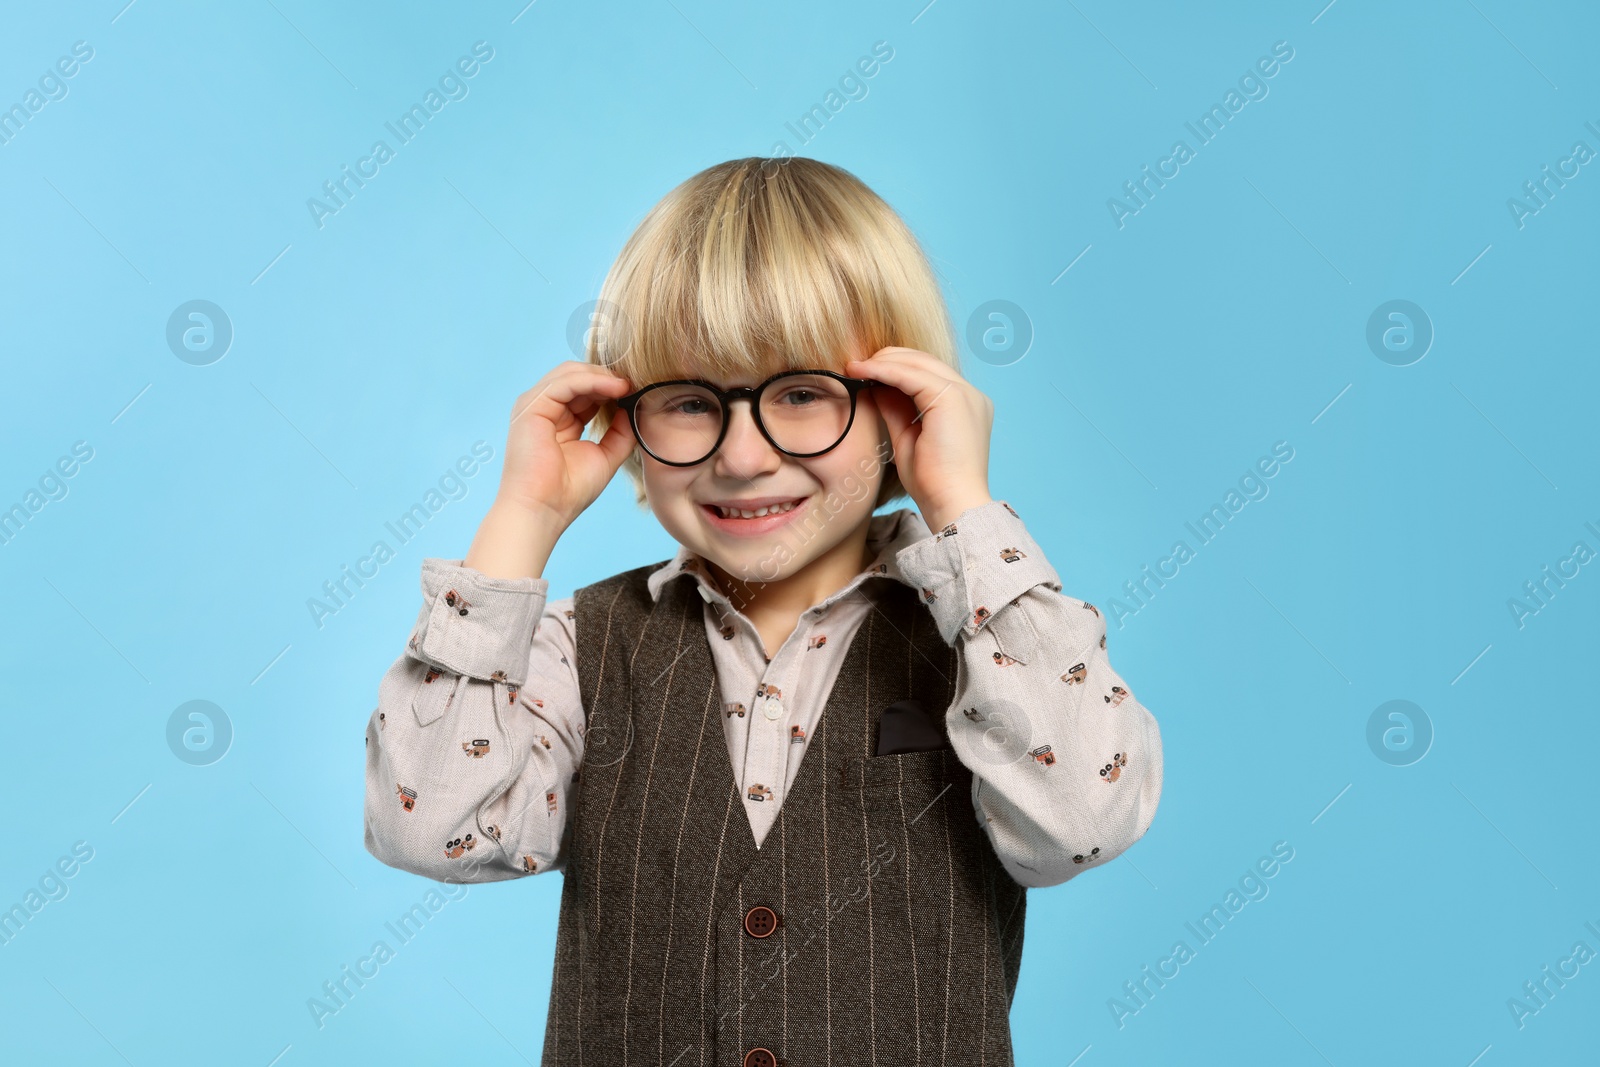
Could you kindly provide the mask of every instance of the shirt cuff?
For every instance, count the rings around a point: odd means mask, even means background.
[[[499,681],[518,689],[526,680],[532,638],[546,601],[549,580],[542,578],[501,579],[489,577],[459,561],[428,557],[422,562],[421,582],[425,603],[408,646],[413,654],[439,668],[485,681]]]
[[[897,552],[895,561],[904,579],[919,591],[946,643],[954,646],[958,633],[970,639],[1021,594],[1041,583],[1058,592],[1062,589],[1058,576],[1011,506],[1006,501],[994,500],[968,509],[940,531]]]

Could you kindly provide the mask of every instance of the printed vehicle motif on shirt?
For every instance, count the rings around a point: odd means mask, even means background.
[[[509,685],[508,678],[504,670],[494,670],[490,676],[490,681],[508,686],[508,704],[514,704],[519,690],[519,686]]]
[[[1053,700],[1063,707],[1077,702],[1059,691],[1049,689],[1047,681],[1035,680],[1027,667],[1045,662],[1049,657],[1042,643],[1038,648],[1046,659],[1038,659],[1029,651],[1034,648],[1029,635],[1035,631],[1041,640],[1047,636],[1034,612],[1038,610],[1054,611],[1052,631],[1061,633],[1063,645],[1071,643],[1073,647],[1055,649],[1069,653],[1081,650],[1081,617],[1069,616],[1071,598],[1062,597],[1046,604],[1041,589],[1034,587],[1030,592],[1010,598],[1009,605],[1019,610],[1008,616],[1002,611],[1007,602],[1001,602],[1002,610],[997,612],[983,604],[967,607],[970,613],[964,635],[970,637],[974,630],[987,628],[990,633],[999,635],[994,642],[986,642],[987,647],[965,647],[966,663],[976,664],[982,658],[989,658],[998,667],[1021,666],[1024,670],[1001,676],[974,676],[973,687],[964,700],[976,705],[961,707],[965,721],[987,727],[1002,722],[1006,716],[992,713],[985,715],[982,709],[989,696],[1012,683],[1028,686],[1034,697],[1042,702]],[[546,691],[551,695],[544,699],[520,691],[509,682],[509,670],[497,670],[483,674],[479,666],[471,666],[464,677],[456,669],[460,664],[451,659],[451,668],[430,664],[422,651],[422,643],[414,634],[407,642],[407,648],[412,654],[406,679],[413,689],[417,683],[416,666],[424,667],[422,683],[429,685],[443,678],[449,678],[452,684],[428,692],[428,696],[437,696],[437,700],[429,701],[419,695],[416,699],[426,701],[427,712],[418,711],[418,722],[430,712],[437,717],[441,705],[445,710],[452,706],[454,696],[463,691],[475,693],[482,691],[471,689],[471,683],[489,682],[507,687],[509,703],[524,702],[530,713],[546,720],[533,724],[535,729],[548,724],[560,731],[555,739],[536,731],[534,742],[530,742],[532,752],[541,744],[547,749],[546,760],[553,760],[551,782],[570,777],[565,772],[566,742],[574,738],[581,739],[587,734],[581,711],[564,687],[567,677],[563,671],[555,681],[561,688]],[[724,701],[725,717],[730,720],[735,715],[745,719],[752,710],[763,709],[771,715],[784,697],[783,691],[760,677],[764,670],[753,654],[757,649],[753,628],[741,626],[737,617],[723,608],[721,594],[714,580],[709,574],[709,564],[703,559],[690,555],[680,562],[682,571],[696,574],[700,591],[719,594],[717,599],[705,598],[705,618],[709,625],[705,628],[712,635],[714,648],[721,654],[729,645],[715,645],[715,636],[720,634],[725,642],[740,641],[737,651],[729,651],[727,655],[740,657],[742,674],[736,681],[754,689],[754,702],[770,701],[766,704],[732,701]],[[1144,777],[1152,771],[1146,756],[1146,763],[1130,771],[1130,738],[1122,735],[1129,728],[1119,725],[1135,721],[1124,718],[1131,712],[1119,712],[1117,716],[1108,716],[1101,720],[1108,732],[1085,753],[1069,747],[1060,753],[1054,752],[1053,745],[1044,743],[1048,739],[1036,733],[1027,745],[1021,746],[1042,770],[1027,774],[1038,774],[1055,766],[1059,757],[1065,773],[1079,780],[1077,766],[1093,767],[1099,779],[1109,784],[1119,783],[1124,772],[1131,774],[1129,784],[1116,792],[1091,791],[1103,806],[1111,804],[1119,793],[1140,787]],[[1031,542],[1020,531],[993,536],[988,528],[973,527],[969,524],[965,547],[974,550],[970,555],[963,550],[957,557],[949,557],[949,550],[944,554],[954,566],[967,561],[974,568],[988,568],[983,576],[994,581],[967,584],[967,588],[972,590],[989,589],[988,593],[979,592],[975,598],[992,599],[999,582],[1003,582],[1002,572],[1005,565],[1027,560],[1030,555],[1023,546]],[[437,792],[430,794],[430,808],[419,819],[431,823],[435,815],[442,814],[447,819],[460,819],[457,833],[451,835],[444,848],[447,859],[458,859],[479,842],[462,828],[470,826],[473,831],[499,841],[506,826],[491,826],[475,822],[475,814],[462,811],[440,812],[441,806],[457,803],[452,792],[451,798]],[[478,589],[467,576],[445,579],[458,584],[433,601],[444,600],[451,616],[466,617],[474,607],[480,612],[472,625],[479,628],[489,621],[484,615],[485,610],[502,611],[499,599],[484,600],[486,593],[477,593],[479,601],[470,601],[461,594],[460,589]],[[474,732],[491,733],[495,727],[490,724],[452,728],[449,723],[442,723],[443,730],[428,731],[435,739],[432,744],[450,744],[444,738],[453,733],[464,754],[472,760],[482,760],[492,754],[492,739],[471,737]],[[797,693],[791,680],[790,701],[798,701],[791,718],[774,714],[775,719],[788,727],[787,736],[789,745],[808,745],[808,720],[813,720],[809,691],[803,686]],[[1097,846],[1075,853],[1082,840],[1059,844],[1055,857],[1058,864],[1066,856],[1072,856],[1073,865],[1061,864],[1071,870],[1081,870],[1082,866],[1099,862],[1123,846],[1123,838],[1112,838],[1111,846]],[[507,871],[518,870],[522,873],[534,873],[539,869],[534,854],[522,854],[511,845],[527,843],[515,839],[524,835],[526,827],[512,825],[511,840],[506,842],[504,852],[497,847],[485,850],[495,854]],[[780,799],[775,790],[759,782],[750,785],[735,756],[734,772],[748,783],[746,799],[753,803],[773,802],[762,809],[749,809],[753,819],[776,815]],[[820,656],[800,661],[822,660],[844,653],[838,646],[844,638],[837,621],[832,632],[833,642],[827,639],[831,635],[813,631],[807,634],[803,651],[818,651]],[[1104,703],[1109,710],[1118,707],[1134,695],[1122,686],[1109,684],[1115,673],[1103,667],[1097,673],[1096,688],[1101,689]],[[866,570],[867,575],[900,577],[901,573],[881,540],[872,544],[871,550],[879,556]],[[481,767],[463,767],[451,757],[448,763],[457,781],[465,782],[468,775],[481,779],[484,774],[494,774],[493,769],[504,757]],[[414,813],[419,797],[416,790],[399,783],[396,777],[390,777],[404,813]],[[1057,675],[1066,686],[1081,686],[1087,689],[1087,661],[1077,662],[1065,673]],[[916,579],[924,576],[913,571],[909,577],[901,579],[915,591],[919,600],[930,606],[941,598],[935,588],[921,587]],[[380,735],[380,745],[412,744],[411,718],[397,719],[397,738],[391,739],[384,733]],[[783,732],[762,730],[761,735],[765,757],[782,756]],[[1120,742],[1124,751],[1116,752],[1108,763],[1097,765],[1092,762],[1096,751],[1103,753],[1103,747],[1115,747]],[[393,816],[393,809],[384,807],[389,819],[399,828],[409,831],[418,825],[417,821]],[[546,794],[549,819],[557,818],[560,802],[560,793],[552,791]],[[565,607],[559,617],[553,610],[545,621],[553,621],[564,616],[568,626],[578,621],[575,607]],[[430,856],[437,866],[438,846],[427,846],[424,841],[408,846],[416,852]],[[958,535],[958,523],[950,522],[931,539],[935,541]],[[964,600],[960,586],[960,570],[956,571],[957,596],[944,598],[952,609]],[[830,606],[834,608],[836,620],[842,620],[846,615],[833,605],[828,604],[805,620],[820,619]],[[1015,650],[1027,658],[1019,659],[1010,649],[1011,625],[1017,626]],[[1040,580],[1039,585],[1060,595],[1062,589],[1058,582]],[[1102,616],[1095,604],[1077,599],[1079,606],[1094,613],[1097,620]],[[1107,633],[1101,632],[1097,637],[1098,647],[1103,651],[1108,647]],[[572,668],[576,660],[563,654],[557,657],[565,667]],[[989,822],[988,814],[979,804],[978,821],[980,825]],[[386,715],[375,708],[381,731],[386,731]],[[574,787],[580,778],[579,770],[567,768]],[[790,761],[801,758],[801,752],[790,748],[786,758]],[[1011,518],[1018,518],[1018,512],[1007,503],[1001,502]],[[1023,773],[1024,764],[1012,759],[1013,773]],[[943,573],[929,576],[943,583],[951,577]],[[444,626],[467,626],[465,622],[450,619]],[[1104,836],[1091,828],[1084,836]],[[448,870],[462,871],[462,865],[447,865]],[[443,612],[432,615],[433,619],[450,618]],[[766,662],[771,665],[774,659],[762,649]],[[782,770],[777,770],[778,782],[785,784]],[[1032,566],[1043,568],[1048,565],[1037,559]],[[1053,864],[1043,864],[1045,870],[1060,870]],[[785,760],[781,757],[774,766],[783,768]],[[1035,870],[1024,864],[1014,864],[1024,870]],[[1138,712],[1139,705],[1134,700],[1129,706]],[[563,716],[562,723],[555,720],[557,711]],[[556,738],[563,740],[563,746],[554,745]],[[527,684],[541,684],[535,679],[530,678]],[[1019,692],[1011,694],[1021,699],[1027,699]],[[777,671],[767,676],[775,682]],[[762,715],[756,715],[755,722],[762,723]],[[484,699],[479,707],[493,703]],[[1006,541],[1011,541],[1011,546],[1001,547]],[[726,724],[731,734],[731,721]],[[368,735],[363,742],[371,743]],[[970,726],[974,733],[982,732]],[[732,691],[739,691],[737,683]],[[487,783],[494,779],[482,778]],[[571,788],[562,784],[561,789]],[[1058,734],[1058,740],[1066,735]],[[742,655],[747,649],[749,656]]]

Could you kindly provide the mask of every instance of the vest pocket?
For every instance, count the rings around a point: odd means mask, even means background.
[[[852,805],[866,812],[899,812],[901,805],[906,805],[906,818],[914,818],[936,799],[947,792],[955,792],[963,766],[952,748],[940,748],[892,755],[848,758],[842,763],[840,771],[841,787]]]

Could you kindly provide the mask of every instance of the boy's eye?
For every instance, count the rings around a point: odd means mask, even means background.
[[[778,399],[783,405],[793,407],[804,406],[817,400],[818,396],[814,390],[807,388],[796,388],[784,392]]]
[[[711,402],[703,396],[692,395],[673,398],[664,402],[662,406],[664,411],[674,414],[695,416],[708,414],[713,409]]]

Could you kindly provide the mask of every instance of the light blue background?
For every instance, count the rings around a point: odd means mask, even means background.
[[[991,488],[1018,508],[1071,593],[1107,607],[1203,513],[1280,440],[1295,458],[1110,639],[1111,660],[1162,726],[1167,783],[1153,828],[1123,859],[1029,898],[1025,960],[1012,1016],[1019,1064],[1577,1063],[1600,1038],[1600,965],[1589,964],[1520,1029],[1506,1003],[1581,940],[1600,952],[1600,867],[1594,852],[1599,565],[1586,566],[1520,628],[1506,603],[1581,540],[1600,551],[1593,320],[1600,169],[1589,164],[1519,229],[1506,202],[1600,125],[1593,8],[1573,2],[1178,4],[811,3],[759,9],[722,0],[340,7],[295,1],[110,3],[11,6],[0,39],[0,105],[10,106],[80,39],[95,55],[0,152],[4,400],[0,507],[16,502],[79,440],[95,454],[0,552],[5,612],[2,907],[18,901],[79,840],[95,855],[0,953],[8,1063],[537,1063],[547,1008],[560,877],[478,886],[445,909],[320,1030],[305,1005],[431,885],[373,860],[362,847],[363,727],[420,606],[420,559],[462,556],[494,491],[511,400],[569,352],[566,327],[643,213],[676,182],[719,160],[787,148],[851,168],[905,215],[937,264],[956,325],[993,298],[1021,306],[1036,336],[1025,358],[1004,367],[967,355],[965,371],[997,404]],[[674,550],[619,477],[556,550],[553,596]],[[479,39],[495,54],[455,100],[319,230],[305,205]],[[321,629],[305,605],[480,439],[496,458]],[[1121,229],[1107,205],[1281,40],[1294,58]],[[1107,1002],[1157,960],[1279,840],[1295,858],[1120,1029]],[[220,304],[236,331],[226,358],[202,368],[178,360],[164,340],[168,316],[193,298]],[[1366,345],[1368,315],[1392,298],[1420,304],[1437,334],[1420,362],[1392,367]],[[1415,701],[1436,732],[1420,763],[1388,766],[1366,744],[1367,718],[1391,698]],[[210,767],[180,763],[164,738],[174,708],[214,700],[232,720],[232,750]],[[879,40],[895,55],[807,145],[785,130]]]

